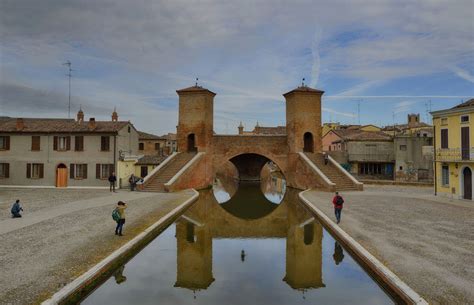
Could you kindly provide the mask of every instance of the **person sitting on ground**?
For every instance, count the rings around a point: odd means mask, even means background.
[[[19,212],[24,210],[23,209],[20,205],[20,200],[16,200],[16,201],[13,205],[11,209],[11,213],[13,218],[19,218],[23,216]]]
[[[125,210],[127,207],[126,203],[119,201],[116,208],[117,209],[119,214],[120,214],[120,218],[117,222],[117,226],[115,230],[115,235],[123,236],[122,232],[123,228],[123,226],[125,223]]]
[[[337,223],[339,224],[341,219],[341,215],[344,201],[342,197],[343,196],[340,196],[338,192],[335,192],[335,195],[332,201],[332,202],[334,206],[335,214]]]

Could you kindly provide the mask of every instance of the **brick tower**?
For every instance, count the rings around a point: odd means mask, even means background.
[[[179,97],[179,114],[177,130],[177,139],[178,151],[183,152],[188,152],[193,151],[204,152],[209,151],[212,146],[213,130],[213,107],[214,97],[216,94],[207,89],[201,87],[197,85],[176,91]]]
[[[321,97],[325,91],[318,90],[303,85],[295,89],[284,94],[286,101],[286,122],[288,149],[290,153],[307,152],[322,152],[321,107]]]

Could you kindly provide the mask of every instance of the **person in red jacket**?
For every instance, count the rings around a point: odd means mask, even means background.
[[[334,206],[335,212],[336,220],[338,224],[340,223],[342,210],[344,201],[342,197],[343,196],[340,196],[338,192],[335,192],[335,196],[333,198],[332,202]]]

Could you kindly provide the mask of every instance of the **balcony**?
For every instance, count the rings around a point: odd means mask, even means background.
[[[474,161],[474,148],[446,148],[444,149],[436,149],[435,157],[435,161],[444,162],[455,162],[470,161]]]

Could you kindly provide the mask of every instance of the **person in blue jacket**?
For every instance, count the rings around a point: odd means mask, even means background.
[[[13,218],[19,218],[23,216],[19,212],[24,210],[23,209],[20,205],[20,200],[16,200],[16,201],[13,205],[11,209],[11,213]]]

